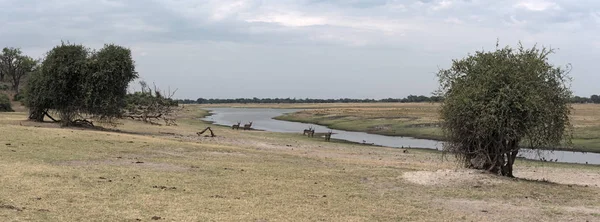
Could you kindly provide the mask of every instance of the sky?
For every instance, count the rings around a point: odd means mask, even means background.
[[[131,48],[141,80],[151,83],[164,90],[176,91],[174,98],[265,98],[270,97],[289,98],[399,98],[411,95],[429,95],[438,88],[437,70],[450,67],[453,59],[463,58],[479,50],[493,50],[498,39],[501,46],[517,46],[520,40],[527,47],[535,45],[551,47],[557,50],[549,59],[557,66],[573,65],[570,75],[573,79],[571,88],[576,95],[587,96],[600,93],[596,84],[600,81],[596,65],[600,60],[600,1],[590,0],[333,0],[59,0],[0,0],[0,46],[18,47],[33,58],[42,58],[46,52],[63,41],[81,44],[98,49],[109,42]],[[132,83],[132,89],[136,89],[136,83]]]

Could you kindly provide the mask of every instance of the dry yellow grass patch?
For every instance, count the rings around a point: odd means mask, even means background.
[[[595,209],[600,209],[600,189],[591,183],[586,187],[571,181],[556,181],[564,184],[500,178],[485,174],[462,175],[451,159],[443,162],[439,153],[426,151],[395,149],[311,140],[298,134],[286,134],[252,131],[235,131],[224,127],[212,126],[219,137],[213,138],[198,137],[194,133],[207,126],[193,118],[200,112],[190,107],[180,117],[178,126],[162,127],[145,125],[138,122],[124,121],[118,128],[122,132],[113,132],[53,127],[47,124],[29,123],[23,126],[0,121],[0,168],[4,170],[0,177],[0,221],[150,221],[153,217],[165,221],[462,221],[508,221],[525,220],[530,221],[599,220],[600,216]],[[573,174],[598,172],[598,167],[554,164],[542,166],[528,162],[518,162],[523,171],[553,170]],[[435,185],[414,182],[426,175]],[[0,113],[0,118],[15,120]]]

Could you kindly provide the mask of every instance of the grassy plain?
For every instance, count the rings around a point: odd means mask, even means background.
[[[444,160],[439,152],[412,149],[405,152],[401,149],[395,149],[334,142],[328,143],[318,138],[307,138],[299,134],[286,134],[255,131],[237,131],[200,122],[197,118],[207,113],[196,106],[187,106],[178,117],[178,126],[152,126],[124,119],[116,129],[100,130],[61,128],[49,123],[34,123],[25,121],[26,112],[0,113],[0,168],[4,170],[0,177],[0,221],[152,221],[156,219],[160,221],[516,221],[596,221],[600,220],[600,172],[599,166],[532,162],[519,160],[516,170],[517,179],[502,178],[474,171],[457,168],[450,157]],[[195,133],[210,125],[217,134],[215,138],[197,136]]]
[[[317,124],[326,126],[335,129],[365,132],[375,134],[397,136],[404,136],[417,138],[443,140],[439,126],[438,104],[430,103],[357,103],[343,104],[279,104],[275,105],[263,104],[231,104],[219,106],[238,107],[248,107],[297,108],[306,110],[285,115],[275,118],[282,120]],[[566,150],[573,150],[600,153],[600,104],[574,104],[571,117],[574,128],[573,135],[573,147]],[[203,105],[204,108],[218,105]]]

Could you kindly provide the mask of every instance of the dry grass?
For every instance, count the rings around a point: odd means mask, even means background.
[[[600,220],[600,207],[599,168],[592,166],[519,162],[517,172],[559,183],[507,179],[459,169],[450,161],[443,161],[439,153],[429,151],[392,149],[340,143],[329,143],[303,137],[298,134],[284,134],[264,132],[234,131],[224,127],[212,126],[218,138],[199,137],[194,134],[208,125],[195,120],[196,116],[205,114],[194,106],[187,106],[186,111],[179,116],[179,126],[148,126],[138,122],[124,121],[118,128],[120,132],[58,128],[53,125],[24,122],[25,113],[0,114],[0,167],[4,169],[0,177],[0,221],[32,220],[37,221],[147,221],[160,217],[160,221],[463,221],[507,221],[524,220],[531,221]],[[587,175],[586,181],[561,179],[566,175]]]

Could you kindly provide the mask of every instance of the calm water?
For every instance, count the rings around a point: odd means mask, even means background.
[[[327,127],[311,124],[291,122],[272,119],[273,118],[288,113],[300,111],[302,109],[275,109],[253,108],[206,108],[213,114],[203,119],[214,123],[214,124],[230,126],[238,122],[245,124],[252,120],[253,123],[252,128],[267,131],[289,133],[301,133],[311,125],[315,129],[315,133],[324,132],[331,130]],[[383,146],[400,148],[402,147],[409,148],[413,147],[417,148],[442,149],[442,142],[432,140],[409,138],[411,137],[401,137],[377,135],[360,132],[354,132],[339,130],[333,130],[332,138],[362,143],[370,143]],[[600,164],[600,154],[562,151],[541,151],[541,152],[522,149],[519,156],[529,159],[533,159],[537,160],[544,158],[547,160],[558,160],[558,162]]]

